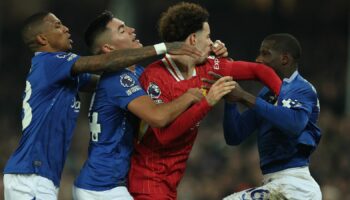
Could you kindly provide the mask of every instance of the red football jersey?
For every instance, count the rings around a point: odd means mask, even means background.
[[[176,199],[176,189],[185,171],[186,163],[188,158],[198,131],[199,123],[208,112],[211,109],[204,97],[199,103],[195,104],[182,114],[174,121],[166,127],[162,128],[153,128],[149,127],[141,141],[135,142],[135,148],[131,160],[131,166],[129,174],[129,191],[136,196],[136,200],[140,194],[145,194],[151,199],[161,196],[165,196],[170,199]],[[231,76],[236,80],[245,80],[252,79],[261,81],[278,95],[280,88],[282,82],[272,69],[262,64],[221,59],[209,57],[206,63],[195,67],[192,78],[185,80],[170,55],[166,55],[163,59],[150,64],[145,70],[139,79],[142,86],[156,103],[166,103],[171,101],[180,96],[190,88],[199,88],[203,85],[202,78],[211,78],[208,72],[211,71],[224,76]]]

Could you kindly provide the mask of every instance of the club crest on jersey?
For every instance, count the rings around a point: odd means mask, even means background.
[[[154,83],[150,83],[150,84],[147,89],[147,92],[149,96],[153,99],[155,99],[159,98],[160,94],[161,96],[161,91],[158,85]]]
[[[134,79],[127,74],[124,74],[120,76],[120,82],[123,87],[131,87],[135,85],[135,83]]]
[[[285,100],[287,99],[283,99],[282,102],[282,106],[285,107],[290,108],[294,108],[301,107],[302,105],[301,103],[296,100],[293,100],[289,98],[290,99]]]

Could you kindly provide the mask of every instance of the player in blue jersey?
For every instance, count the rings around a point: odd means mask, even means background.
[[[72,48],[69,30],[55,15],[49,12],[41,12],[30,17],[25,23],[22,33],[23,39],[26,44],[35,54],[32,59],[31,68],[26,80],[26,86],[23,98],[22,126],[22,136],[18,147],[7,163],[4,170],[4,191],[6,200],[39,199],[51,200],[57,199],[57,195],[62,171],[71,140],[73,130],[75,126],[80,107],[78,91],[93,91],[98,78],[86,73],[87,72],[117,71],[147,58],[168,52],[178,54],[184,54],[196,57],[202,55],[198,50],[182,43],[169,43],[135,49],[127,49],[113,52],[107,55],[100,55],[83,57],[67,52]]]
[[[315,88],[298,73],[298,64],[301,54],[301,48],[299,43],[291,34],[273,34],[266,37],[263,41],[260,48],[260,53],[256,60],[257,61],[272,67],[283,80],[280,95],[276,99],[266,87],[262,89],[258,97],[256,97],[242,89],[237,83],[235,88],[229,95],[225,104],[224,125],[224,134],[227,144],[232,145],[238,145],[251,134],[256,130],[258,135],[258,147],[260,159],[260,167],[264,176],[263,179],[263,186],[235,193],[225,198],[225,200],[258,199],[277,199],[300,200],[321,200],[322,196],[319,186],[310,174],[308,166],[310,156],[318,144],[321,136],[320,130],[316,124],[320,110],[319,102]],[[235,103],[237,101],[242,103],[249,107],[249,109],[240,114]]]
[[[189,106],[198,101],[203,97],[199,89],[191,89],[175,100],[169,103],[155,104],[153,101],[141,87],[138,79],[143,71],[142,67],[134,65],[126,69],[111,73],[106,73],[102,75],[92,100],[89,114],[91,135],[90,140],[88,158],[75,182],[73,189],[73,197],[78,200],[93,199],[107,199],[114,200],[119,199],[124,200],[133,199],[127,189],[127,174],[129,170],[131,153],[133,149],[133,138],[137,136],[138,126],[138,117],[151,126],[156,127],[163,127],[172,121],[182,112],[186,110]],[[136,39],[135,29],[128,26],[122,21],[114,17],[112,13],[106,11],[97,17],[90,25],[85,34],[86,42],[94,54],[105,53],[110,53],[118,49],[131,48],[141,48],[142,44]],[[220,90],[225,87],[224,84],[218,86],[218,81],[217,86],[210,90],[206,98],[209,104],[217,102],[224,94],[213,93],[213,90]],[[227,53],[223,45],[217,48],[218,52]],[[152,95],[159,96],[161,93],[155,87]]]

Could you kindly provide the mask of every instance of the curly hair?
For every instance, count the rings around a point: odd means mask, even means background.
[[[169,7],[167,11],[163,13],[159,21],[159,25],[158,29],[160,36],[165,42],[184,41],[190,34],[200,30],[203,28],[203,23],[208,22],[209,14],[207,10],[199,5],[192,3],[182,2]]]

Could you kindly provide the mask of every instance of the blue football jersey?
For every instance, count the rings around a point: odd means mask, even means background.
[[[130,164],[130,158],[133,148],[133,139],[136,126],[135,121],[136,117],[131,114],[127,109],[128,103],[140,96],[147,95],[140,85],[138,79],[143,71],[143,67],[136,67],[134,72],[127,69],[118,72],[105,74],[101,78],[92,100],[89,114],[90,126],[90,133],[91,133],[88,158],[75,181],[75,185],[80,188],[97,191],[102,191],[111,189],[120,185],[126,184],[126,179]]]
[[[263,89],[256,100],[256,104],[253,109],[249,109],[241,114],[239,114],[235,106],[227,104],[225,108],[224,127],[225,138],[228,143],[238,144],[256,129],[258,130],[258,146],[260,158],[260,166],[264,174],[270,173],[293,167],[307,166],[309,163],[309,157],[316,147],[321,137],[321,133],[319,128],[316,123],[319,115],[320,109],[317,93],[314,87],[307,81],[296,71],[290,78],[284,80],[281,89],[280,94],[275,105],[268,101],[271,101],[268,88]]]
[[[32,60],[31,68],[26,80],[26,86],[23,97],[22,124],[22,136],[18,147],[7,163],[4,172],[6,174],[37,174],[52,180],[54,184],[58,187],[66,157],[71,141],[72,135],[80,109],[80,103],[78,95],[79,88],[88,82],[91,78],[89,74],[84,74],[77,76],[71,76],[71,69],[73,65],[79,57],[75,54],[62,52],[43,52],[36,53]]]

